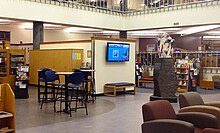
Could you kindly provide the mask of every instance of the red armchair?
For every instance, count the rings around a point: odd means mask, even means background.
[[[144,104],[142,107],[143,118],[144,122],[142,125],[142,133],[202,133],[204,128],[217,128],[218,126],[217,118],[213,115],[204,113],[196,112],[182,113],[176,114],[172,106],[168,101],[164,100],[156,100],[158,101],[154,101]],[[210,133],[208,132],[203,132],[204,133]]]

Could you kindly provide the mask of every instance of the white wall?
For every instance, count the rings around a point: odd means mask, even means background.
[[[91,64],[91,58],[87,58],[87,51],[90,50],[91,50],[91,42],[68,42],[64,43],[66,42],[60,42],[62,43],[47,44],[42,44],[40,45],[40,49],[83,49],[84,54],[83,55],[83,62],[90,62]]]
[[[157,12],[138,15],[126,16],[122,16],[96,12],[79,9],[65,7],[47,4],[38,3],[22,0],[1,0],[1,5],[0,12],[1,12],[0,17],[6,18],[10,18],[26,20],[35,21],[40,21],[73,25],[77,25],[93,27],[112,29],[123,30],[145,29],[150,28],[173,27],[175,22],[179,22],[178,26],[182,26],[203,24],[207,24],[220,23],[220,19],[219,15],[220,9],[220,4],[217,4],[218,1],[214,2],[213,5],[208,6],[196,7],[191,8],[189,5],[188,8],[175,10],[170,9],[169,11],[163,11],[163,9],[159,9]]]
[[[94,62],[95,76],[96,84],[95,82],[96,88],[96,92],[97,94],[101,93],[105,93],[104,92],[103,88],[106,83],[124,82],[128,82],[135,83],[135,42],[125,42],[126,43],[130,43],[130,58],[128,62],[106,62],[106,50],[107,42],[122,42],[124,41],[120,41],[102,40],[95,40],[95,44],[94,45],[95,49],[94,58],[95,56]]]
[[[119,29],[124,26],[123,25],[122,20],[123,18],[118,15],[108,14],[104,13],[100,13],[92,11],[88,11],[80,9],[66,7],[54,5],[38,3],[37,2],[33,2],[22,0],[1,0],[1,4],[0,13],[1,11],[0,17],[7,18],[11,18],[27,20],[34,21],[40,21],[47,22],[64,24],[73,25],[79,25],[83,26],[96,27],[112,29]]]
[[[16,25],[12,24],[13,25],[0,25],[0,31],[9,31],[11,36],[11,38],[9,39],[11,39],[10,43],[13,44],[19,44],[21,40],[24,43],[32,43],[33,41],[33,34],[32,32],[34,31],[30,30],[26,30],[20,27],[20,25]]]
[[[86,34],[80,33],[73,33],[65,32],[62,30],[45,30],[44,37],[44,42],[48,42],[55,41],[53,42],[60,41],[65,41],[80,40],[87,40],[92,39],[90,38],[94,35],[92,34],[88,34],[84,33]]]
[[[214,4],[210,6],[196,7],[192,7],[194,8],[189,7],[186,9],[171,10],[167,11],[163,11],[163,9],[154,13],[143,14],[139,15],[127,16],[124,21],[126,22],[124,26],[126,26],[124,28],[128,30],[137,29],[146,29],[153,28],[170,27],[174,27],[174,23],[178,22],[179,24],[178,26],[198,25],[205,24],[209,24],[220,23],[220,19],[219,15],[220,9],[220,4]]]
[[[23,28],[22,29],[20,24],[12,24],[10,25],[0,25],[0,31],[10,31],[11,33],[11,44],[19,44],[21,40],[24,43],[33,43],[33,30],[27,30]],[[66,32],[63,30],[44,30],[44,42],[59,41],[64,41],[81,40],[89,39],[94,35],[92,34],[88,34],[72,33]]]

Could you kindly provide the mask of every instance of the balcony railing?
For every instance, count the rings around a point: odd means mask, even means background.
[[[177,9],[186,8],[191,8],[201,6],[207,6],[220,3],[219,0],[121,0],[118,4],[118,0],[28,0],[26,1],[38,2],[47,4],[51,4],[59,6],[63,6],[73,8],[87,10],[98,12],[107,13],[117,15],[135,15],[140,14],[151,13],[161,11],[173,10]]]

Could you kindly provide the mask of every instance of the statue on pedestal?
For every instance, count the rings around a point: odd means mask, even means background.
[[[161,37],[158,42],[159,48],[158,47],[159,54],[159,58],[156,58],[154,61],[154,78],[153,76],[154,82],[154,92],[152,96],[150,96],[150,100],[158,100],[163,99],[167,100],[171,102],[177,102],[177,98],[175,94],[176,93],[177,85],[175,70],[174,65],[174,60],[170,57],[172,57],[173,50],[172,43],[174,40],[166,33],[164,33]]]
[[[172,44],[174,42],[174,38],[173,40],[168,33],[163,33],[163,35],[159,38],[158,39],[158,46],[159,46],[158,50],[159,54],[159,58],[171,58],[171,57],[173,53],[173,49]]]

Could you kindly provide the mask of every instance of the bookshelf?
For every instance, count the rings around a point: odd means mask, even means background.
[[[15,114],[14,107],[14,98],[15,100],[14,94],[9,84],[5,83],[6,84],[0,84],[0,132],[7,133],[15,133],[15,123],[14,112]]]
[[[15,80],[16,68],[19,66],[25,65],[26,64],[25,60],[26,56],[26,54],[25,50],[17,49],[3,49],[1,50],[0,51],[0,83],[9,83],[12,89],[14,90],[15,86]]]
[[[188,60],[178,59],[177,58],[175,66],[177,79],[177,87],[178,85],[177,90],[179,92],[187,92],[188,90],[188,85],[189,75],[189,71]]]

